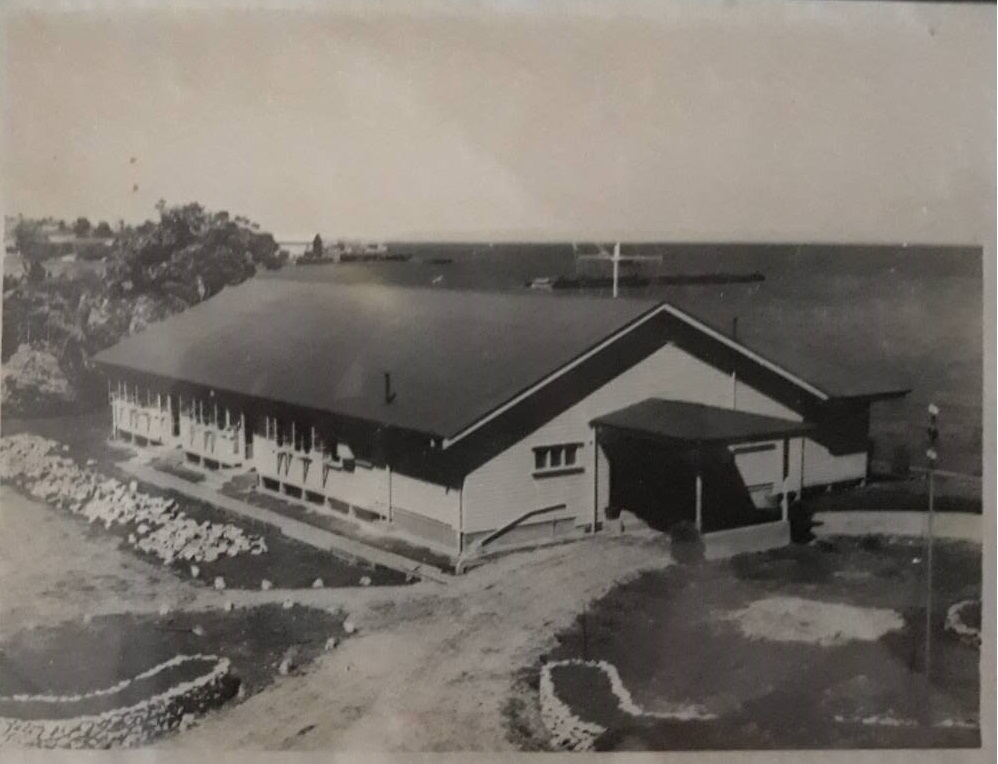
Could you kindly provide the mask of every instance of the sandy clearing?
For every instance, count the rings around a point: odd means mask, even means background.
[[[166,600],[176,603],[188,602],[196,593],[196,589],[167,571],[134,556],[119,547],[118,539],[88,533],[85,523],[43,503],[28,498],[5,486],[0,486],[0,607],[0,638],[29,625],[47,625],[107,612],[120,612]]]
[[[603,537],[512,556],[475,570],[446,587],[419,585],[399,590],[396,599],[353,603],[361,632],[318,661],[306,676],[288,678],[260,695],[206,718],[198,727],[170,741],[171,746],[207,748],[226,747],[402,751],[514,751],[502,719],[502,707],[513,691],[516,672],[551,646],[554,633],[571,622],[583,604],[599,596],[616,583],[644,570],[669,564],[666,540]]]
[[[902,628],[905,621],[897,611],[883,608],[860,607],[838,603],[826,602],[789,596],[774,596],[756,600],[743,609],[725,614],[722,618],[735,623],[743,635],[750,639],[761,639],[783,642],[799,642],[827,646],[841,645],[851,641],[875,641],[888,632]]]

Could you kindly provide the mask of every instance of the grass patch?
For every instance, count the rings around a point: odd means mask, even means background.
[[[336,534],[364,543],[449,572],[454,570],[453,561],[447,556],[424,547],[372,531],[366,532],[355,522],[343,517],[338,517],[330,511],[320,511],[300,502],[290,501],[257,488],[255,475],[236,477],[224,484],[221,489],[222,494]]]
[[[2,733],[23,744],[47,747],[108,747],[146,743],[184,726],[184,715],[198,715],[225,703],[260,691],[281,671],[280,664],[293,655],[293,671],[303,670],[324,648],[326,638],[344,636],[340,617],[320,610],[299,607],[289,610],[272,605],[228,612],[182,613],[172,616],[142,616],[120,615],[96,619],[91,623],[20,631],[1,647],[0,695],[80,695],[84,697],[0,701],[0,716],[18,721],[5,723]]]
[[[608,728],[596,744],[597,750],[640,750],[796,748],[976,747],[979,743],[979,651],[944,631],[944,621],[949,604],[979,596],[981,585],[981,547],[960,542],[938,542],[933,583],[932,676],[926,681],[922,660],[925,638],[923,550],[918,540],[833,538],[820,545],[779,549],[696,566],[677,566],[646,573],[613,589],[556,638],[558,644],[548,660],[605,660],[615,666],[637,705],[652,713],[677,704],[696,704],[719,718],[712,720],[672,720],[622,714],[607,687],[596,686],[584,668],[560,667],[554,674],[558,695],[581,718]],[[899,615],[901,625],[876,638],[853,639],[843,623],[844,638],[822,643],[748,638],[730,617],[753,603],[774,597],[817,603],[844,603],[857,608],[887,608]],[[927,697],[931,700],[932,724],[922,722]]]
[[[253,608],[146,616],[118,615],[94,618],[91,623],[69,623],[54,627],[21,630],[1,646],[0,695],[27,694],[79,694],[114,686],[179,655],[215,655],[231,660],[232,671],[249,694],[260,690],[272,681],[282,658],[291,647],[295,648],[298,665],[305,666],[323,651],[326,638],[333,636],[343,640],[342,617],[317,609],[297,606],[286,611],[278,604]],[[167,689],[178,675],[167,673],[160,676],[158,689]]]
[[[805,494],[804,504],[809,512],[828,512],[866,510],[885,511],[927,511],[928,491],[926,479],[913,477],[901,480],[885,479],[871,482],[864,486],[858,486],[809,495]],[[939,512],[959,512],[981,514],[983,509],[980,481],[954,479],[940,476],[935,481],[935,510]]]

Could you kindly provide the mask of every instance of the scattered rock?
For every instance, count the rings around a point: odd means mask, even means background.
[[[365,587],[370,586],[372,582],[370,577],[366,576],[362,576],[359,581],[360,585]]]
[[[324,581],[320,578],[316,578],[312,585],[312,589],[319,589],[324,588]]]
[[[325,650],[328,651],[335,649],[338,645],[338,641],[336,637],[329,637],[325,643]]]
[[[343,628],[346,634],[354,634],[357,630],[357,625],[349,618],[344,621]]]
[[[293,608],[295,603],[292,600],[288,599],[290,600],[285,600],[282,604],[283,609],[287,610]]]
[[[70,458],[61,455],[60,443],[35,435],[24,433],[0,438],[0,479],[13,482],[34,497],[82,516],[91,523],[99,522],[109,529],[116,525],[134,525],[135,530],[126,539],[139,550],[157,557],[167,566],[179,559],[194,563],[213,561],[224,555],[231,557],[245,553],[259,555],[268,551],[263,537],[246,534],[236,526],[224,523],[197,522],[178,509],[175,500],[141,493],[135,480],[126,485],[115,478],[107,478],[92,470],[81,468]]]
[[[190,565],[190,574],[192,578],[198,578],[200,574],[200,570],[199,566],[195,565]]]
[[[204,636],[205,632],[204,628],[199,624],[197,624],[192,627],[191,632],[196,636],[200,637]]]
[[[292,645],[285,653],[279,665],[279,673],[286,676],[297,667],[297,649]]]
[[[261,590],[266,591],[270,590],[272,587],[272,583],[267,579],[263,579],[260,584]]]
[[[214,588],[217,590],[224,590],[226,587],[225,579],[221,576],[216,576],[214,580]]]

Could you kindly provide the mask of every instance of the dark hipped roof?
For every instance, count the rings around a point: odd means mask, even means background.
[[[694,445],[700,443],[731,444],[801,435],[813,428],[807,423],[693,403],[655,398],[650,398],[592,420],[594,425],[613,428],[672,442],[679,445]]]
[[[556,299],[543,295],[307,283],[253,278],[100,353],[96,360],[105,365],[370,421],[445,437],[451,436],[655,308],[655,301],[577,297]],[[384,372],[390,372],[395,399],[389,406],[384,399]]]

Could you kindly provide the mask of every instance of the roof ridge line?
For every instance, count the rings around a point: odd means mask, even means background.
[[[720,330],[667,301],[662,301],[662,306],[673,315],[693,327],[712,336],[732,348],[740,352],[806,390],[824,400],[834,397],[828,392],[809,382],[781,364],[769,358],[739,341],[725,334]]]

